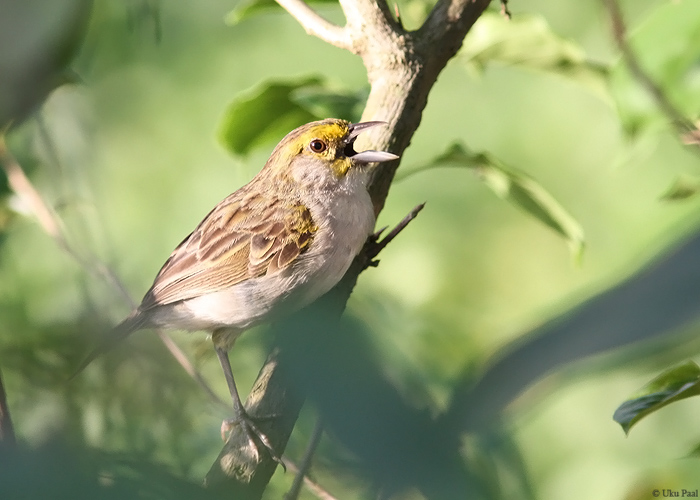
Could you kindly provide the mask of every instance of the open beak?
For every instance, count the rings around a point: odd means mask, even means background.
[[[386,122],[378,121],[370,121],[359,123],[349,125],[349,132],[344,150],[345,156],[350,158],[359,163],[364,163],[381,162],[399,159],[399,156],[388,152],[371,150],[360,152],[354,150],[354,143],[358,135],[365,130],[369,128],[381,125],[386,125]]]

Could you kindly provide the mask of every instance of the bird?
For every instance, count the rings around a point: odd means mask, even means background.
[[[274,149],[264,166],[251,181],[222,200],[171,253],[138,306],[104,338],[79,367],[77,374],[102,352],[135,331],[149,329],[201,331],[210,333],[217,356],[223,370],[233,405],[233,423],[242,424],[255,451],[255,435],[277,460],[269,442],[244,409],[235,381],[228,354],[238,337],[245,331],[258,324],[278,320],[310,304],[334,287],[342,278],[374,229],[375,212],[367,187],[373,167],[376,163],[397,160],[399,156],[385,151],[355,151],[354,142],[361,132],[387,123],[379,121],[352,123],[339,119],[326,119],[305,124],[288,133]]]

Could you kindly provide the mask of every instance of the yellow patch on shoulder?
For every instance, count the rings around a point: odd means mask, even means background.
[[[318,231],[318,227],[315,223],[309,210],[306,206],[300,204],[291,207],[292,210],[285,220],[288,229],[294,234],[299,235],[297,242],[300,249],[302,250],[310,244],[313,234]]]

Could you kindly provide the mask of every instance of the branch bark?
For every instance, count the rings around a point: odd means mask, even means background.
[[[296,19],[309,35],[313,35],[326,42],[337,47],[345,49],[349,49],[351,45],[349,34],[347,30],[328,21],[311,8],[302,0],[277,0],[277,3]]]

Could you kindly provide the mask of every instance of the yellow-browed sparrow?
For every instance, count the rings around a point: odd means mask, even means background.
[[[375,219],[373,208],[366,186],[369,176],[367,164],[397,159],[395,154],[377,151],[356,152],[352,146],[359,133],[385,122],[368,122],[353,124],[339,119],[328,119],[303,125],[289,133],[276,147],[262,170],[247,184],[220,202],[174,251],[159,272],[141,304],[109,335],[109,345],[137,330],[155,328],[210,332],[231,393],[236,421],[244,425],[249,437],[253,431],[269,449],[269,445],[244,411],[232,374],[228,353],[238,335],[252,326],[302,308],[330,290],[343,276],[373,230]],[[99,349],[83,363],[84,367],[103,349]]]

